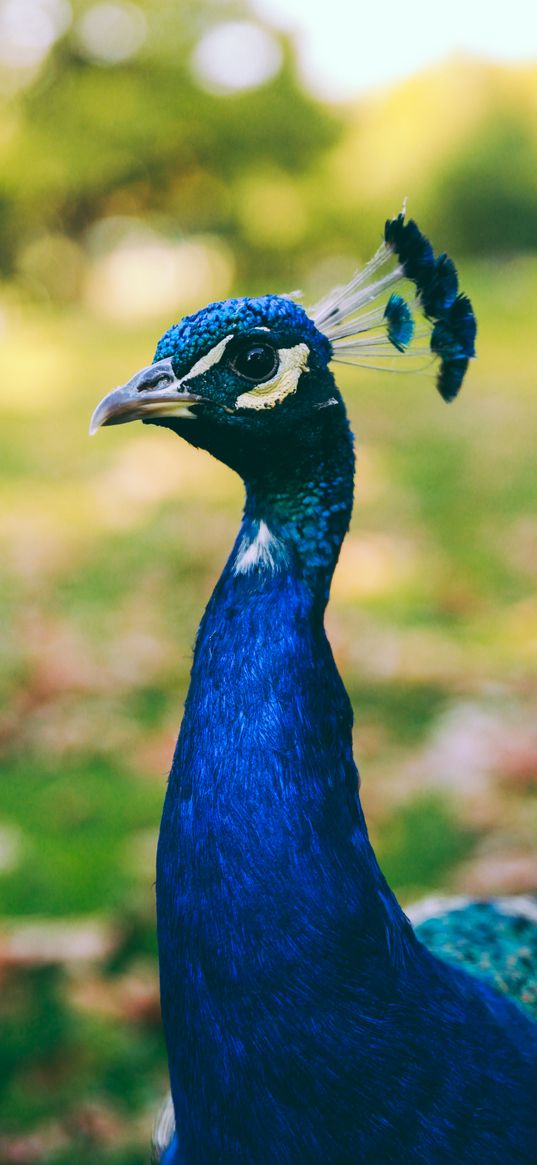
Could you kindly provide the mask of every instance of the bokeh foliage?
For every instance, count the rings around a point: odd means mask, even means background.
[[[246,4],[198,0],[137,0],[147,26],[144,43],[134,56],[112,67],[89,57],[77,35],[77,22],[91,6],[87,0],[75,0],[71,24],[55,44],[43,67],[21,89],[4,69],[6,97],[0,117],[0,271],[16,273],[26,248],[43,234],[62,234],[84,245],[91,225],[105,216],[141,216],[171,236],[213,231],[229,242],[238,263],[238,283],[305,275],[322,255],[363,252],[378,235],[380,217],[397,209],[405,193],[411,195],[412,212],[428,211],[432,228],[441,224],[446,245],[469,254],[508,253],[537,247],[537,69],[510,70],[471,60],[452,61],[371,102],[331,108],[305,93],[297,81],[292,44],[278,33],[282,67],[263,85],[223,96],[201,87],[191,64],[196,45],[211,26],[248,15]]]

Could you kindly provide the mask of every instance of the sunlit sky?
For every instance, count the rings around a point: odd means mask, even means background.
[[[455,53],[467,53],[499,61],[520,62],[537,60],[537,0],[511,0],[501,3],[490,0],[448,0],[443,5],[427,0],[279,0],[253,0],[253,7],[259,15],[283,28],[295,32],[303,75],[309,87],[328,97],[345,97],[387,85]]]
[[[192,68],[201,86],[223,95],[262,84],[279,69],[282,54],[277,39],[260,25],[267,24],[284,29],[294,40],[304,85],[322,97],[343,99],[388,86],[455,54],[472,55],[499,62],[537,62],[537,0],[448,0],[443,4],[423,0],[250,0],[252,16],[246,11],[241,19],[234,19],[214,5],[215,20],[193,49]],[[148,15],[135,0],[90,0],[81,7],[68,0],[0,0],[0,65],[21,73],[21,84],[30,83],[60,37],[70,29],[80,53],[103,67],[119,65],[143,51],[148,32]]]

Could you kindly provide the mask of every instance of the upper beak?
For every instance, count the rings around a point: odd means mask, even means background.
[[[141,370],[125,384],[112,390],[98,405],[92,416],[89,431],[90,435],[94,435],[100,427],[124,423],[138,419],[148,419],[162,417],[183,417],[196,415],[190,413],[189,406],[204,401],[203,397],[182,391],[182,381],[177,378],[172,367],[171,360],[167,357]]]

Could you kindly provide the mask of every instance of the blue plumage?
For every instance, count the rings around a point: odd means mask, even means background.
[[[453,261],[444,253],[435,259],[432,247],[413,220],[404,221],[404,214],[400,214],[396,219],[387,221],[385,229],[385,241],[395,252],[402,266],[404,275],[415,284],[421,306],[426,316],[434,324],[430,344],[431,351],[440,358],[440,367],[437,379],[437,387],[444,400],[451,402],[459,391],[470,360],[475,354],[476,321],[469,298],[458,294],[458,277]]]
[[[387,332],[389,341],[401,352],[405,351],[412,339],[414,332],[414,322],[408,304],[400,295],[392,292],[385,309],[384,314],[387,321]]]
[[[537,899],[516,897],[489,901],[453,900],[445,899],[438,902],[427,900],[416,907],[417,931],[422,942],[443,958],[492,983],[497,990],[515,1000],[533,1019],[537,1021]]]
[[[387,220],[385,227],[385,242],[393,249],[403,268],[405,276],[415,284],[419,293],[423,296],[431,283],[436,271],[436,267],[433,249],[428,239],[422,234],[414,220],[404,221],[405,216],[402,212],[393,220]]]
[[[431,340],[431,349],[442,359],[437,383],[442,396],[449,402],[457,395],[468,367],[469,359],[475,355],[475,336],[476,332],[475,321],[470,302],[466,296],[460,294],[434,324]]]
[[[324,335],[320,333],[304,309],[292,299],[276,295],[267,295],[256,298],[241,297],[210,304],[200,312],[185,317],[166,332],[157,345],[154,361],[158,361],[165,357],[172,357],[179,374],[191,368],[197,356],[228,332],[248,334],[257,329],[274,329],[276,334],[284,336],[289,332],[299,333],[311,346],[325,365],[330,358],[330,344]]]
[[[162,1010],[177,1131],[160,1158],[170,1165],[388,1165],[531,1165],[537,1142],[537,1025],[497,989],[432,954],[419,940],[382,875],[368,839],[352,752],[352,709],[334,662],[323,624],[333,570],[352,514],[354,463],[353,442],[344,404],[329,366],[345,328],[363,331],[355,311],[376,297],[359,276],[308,314],[291,298],[271,296],[212,304],[169,330],[159,343],[154,363],[105,399],[95,412],[93,427],[138,418],[170,428],[231,466],[245,481],[246,503],[240,532],[203,618],[195,647],[190,687],[166,795],[157,858],[157,908]],[[442,255],[438,261],[416,226],[396,220],[386,232],[434,323],[435,350],[441,361],[440,388],[449,397],[473,349],[473,312],[458,290],[453,264]],[[381,342],[402,350],[412,337],[408,301],[392,294],[387,306],[369,313],[369,324],[388,333]]]
[[[440,319],[451,307],[457,297],[458,289],[458,278],[455,265],[448,255],[444,253],[437,258],[431,276],[422,293],[422,302],[425,313],[431,319]]]

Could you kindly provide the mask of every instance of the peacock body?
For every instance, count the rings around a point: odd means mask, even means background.
[[[528,910],[455,904],[412,927],[382,875],[368,838],[352,749],[352,711],[323,627],[333,569],[352,514],[354,463],[353,443],[344,403],[329,366],[332,359],[381,364],[417,344],[419,358],[439,357],[438,387],[446,400],[456,395],[474,349],[475,321],[450,260],[434,253],[416,226],[401,216],[387,224],[385,242],[368,268],[308,313],[293,298],[273,296],[216,303],[173,326],[158,345],[154,363],[100,403],[93,428],[138,418],[170,428],[241,473],[247,497],[240,531],[198,630],[189,691],[164,805],[157,857],[157,914],[162,1007],[175,1120],[165,1113],[158,1149],[164,1165],[473,1165],[529,1165],[537,1160],[537,1032],[528,959],[537,942],[537,918]],[[412,301],[388,290],[406,277],[412,288]],[[488,934],[494,949],[487,967],[479,960]]]

